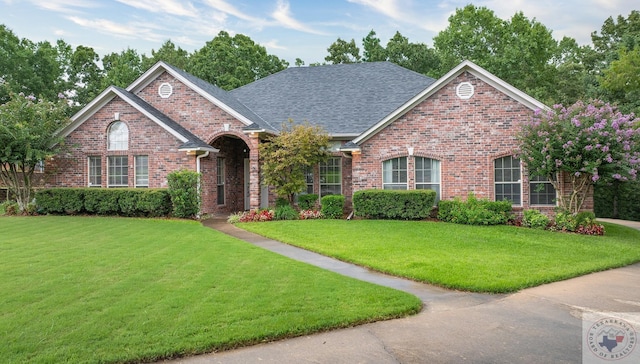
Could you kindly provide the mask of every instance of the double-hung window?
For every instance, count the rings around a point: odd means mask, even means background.
[[[506,156],[508,157],[499,158],[494,161],[494,171],[495,197],[496,201],[509,200],[514,205],[521,205],[521,175],[520,160],[512,156]]]
[[[305,169],[306,193],[309,194],[313,194],[314,191],[313,186],[314,179],[313,168],[314,167],[310,166]]]
[[[149,187],[149,183],[148,160],[148,156],[144,155],[135,156],[135,187]]]
[[[430,189],[436,191],[436,198],[435,202],[439,201],[440,197],[440,161],[435,159],[420,157],[415,157],[415,189]]]
[[[120,156],[108,156],[108,187],[128,187],[128,156],[124,155]]]
[[[89,181],[88,186],[91,187],[102,187],[102,158],[99,156],[88,156],[89,177]]]
[[[407,190],[407,157],[400,157],[387,160],[383,162],[383,189],[400,190]]]
[[[341,194],[342,180],[341,166],[342,160],[340,157],[331,157],[326,162],[319,164],[320,190],[320,197],[328,195]]]

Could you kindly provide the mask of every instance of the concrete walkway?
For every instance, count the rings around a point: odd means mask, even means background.
[[[494,295],[457,292],[384,275],[271,240],[237,228],[221,220],[206,220],[205,225],[280,254],[355,278],[409,292],[421,298],[425,304],[425,309],[417,315],[402,319],[386,321],[244,348],[232,351],[202,355],[173,361],[177,363],[427,363],[450,363],[457,362],[480,363],[574,363],[582,362],[582,313],[591,311],[632,312],[640,313],[640,264],[594,274],[524,290],[510,295]],[[640,330],[640,320],[631,323]],[[622,223],[640,228],[633,223]]]

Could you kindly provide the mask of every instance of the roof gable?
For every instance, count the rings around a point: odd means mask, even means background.
[[[64,128],[58,131],[59,136],[65,137],[69,135],[99,110],[116,97],[118,97],[133,107],[179,140],[184,144],[178,149],[185,150],[203,150],[217,152],[218,150],[210,146],[176,122],[158,110],[136,95],[119,87],[111,86],[104,91],[90,103],[77,113],[71,119],[71,123]]]
[[[388,62],[370,62],[368,63],[329,65],[313,67],[296,67],[287,69],[231,91],[232,95],[272,125],[277,126],[289,119],[299,122],[307,121],[312,124],[322,126],[333,138],[342,136],[353,138],[381,120],[432,84],[436,80]]]
[[[176,67],[160,61],[127,87],[128,92],[136,93],[148,85],[164,72],[168,73],[191,89],[247,126],[256,124],[262,129],[272,131],[276,129],[271,125],[233,96],[228,92],[213,85]]]
[[[422,102],[430,97],[464,72],[468,72],[474,76],[498,90],[533,111],[540,109],[545,110],[549,108],[545,105],[537,100],[499,78],[483,68],[470,61],[464,61],[445,75],[436,81],[427,88],[408,101],[354,139],[352,142],[358,145],[367,140]]]

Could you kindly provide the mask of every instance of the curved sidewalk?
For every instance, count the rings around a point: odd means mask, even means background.
[[[632,312],[637,318],[632,324],[640,332],[640,263],[528,289],[509,295],[486,295],[451,291],[383,275],[267,239],[234,227],[223,220],[207,220],[205,225],[275,252],[353,277],[407,291],[423,298],[426,308],[417,315],[401,319],[384,321],[227,351],[179,359],[172,362],[193,364],[212,363],[381,363],[577,363],[583,360],[582,315],[587,312]],[[629,226],[634,223],[610,221]],[[640,349],[636,348],[638,355],[636,362],[640,362]]]

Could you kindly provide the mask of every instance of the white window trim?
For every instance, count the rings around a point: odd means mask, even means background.
[[[324,183],[322,181],[322,163],[318,166],[319,188],[319,198],[323,197],[322,190],[322,186],[340,186],[340,194],[344,193],[343,192],[343,178],[342,157],[338,156],[332,156],[328,159],[338,159],[339,175],[338,182]],[[329,162],[328,161],[323,163]]]
[[[87,186],[90,187],[102,187],[102,179],[104,175],[103,171],[102,170],[102,156],[92,155],[88,156],[87,157],[87,164],[88,168],[87,173]],[[92,172],[91,167],[91,159],[96,157],[99,161],[100,165],[100,177],[101,181],[100,185],[96,184],[95,185],[91,183]]]
[[[136,188],[141,187],[145,188],[149,188],[149,156],[147,155],[142,154],[140,155],[135,155],[134,158],[134,187]],[[144,184],[140,185],[138,183],[138,168],[137,170],[138,164],[138,158],[141,157],[146,157],[147,161],[147,174],[146,172],[147,179],[147,183],[145,186]]]
[[[128,186],[129,181],[128,164],[128,156],[126,155],[110,155],[112,156],[107,156],[107,187],[110,188],[127,188]],[[126,185],[122,184],[116,184],[112,185],[110,182],[110,161],[111,157],[124,157],[126,161],[127,179],[127,183]]]
[[[495,158],[492,161],[492,171],[494,178],[493,183],[494,201],[498,201],[495,192],[495,188],[496,184],[514,184],[518,183],[520,186],[520,204],[512,204],[512,206],[517,207],[522,207],[524,198],[523,189],[523,164],[521,159],[519,165],[520,175],[520,179],[516,182],[495,182],[495,161],[502,158],[511,156],[511,157],[515,158],[513,155],[509,155],[501,157]]]

